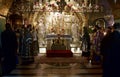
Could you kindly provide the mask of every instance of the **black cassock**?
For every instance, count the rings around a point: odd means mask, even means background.
[[[18,45],[17,41],[17,37],[15,33],[16,32],[14,32],[11,30],[6,30],[2,32],[1,35],[2,50],[2,55],[3,53],[2,58],[3,56],[2,66],[2,70],[3,74],[7,74],[16,67],[16,59],[17,53],[16,55],[17,51],[17,47]]]
[[[22,30],[21,28],[20,35],[20,46],[19,44],[20,48],[19,49],[21,57],[23,62],[27,62],[32,60],[31,59],[33,60],[33,51],[32,46],[33,40],[32,35],[30,31],[31,30],[26,29],[28,28],[23,28]]]

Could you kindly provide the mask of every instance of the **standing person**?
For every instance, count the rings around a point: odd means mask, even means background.
[[[39,51],[39,49],[38,38],[37,34],[38,36],[37,28],[36,30],[34,26],[32,30],[33,43],[32,45],[33,49],[34,55],[38,55]]]
[[[101,51],[102,56],[103,54],[103,77],[117,77],[115,76],[120,77],[119,71],[118,71],[120,68],[120,59],[119,61],[120,57],[120,23],[115,23],[113,27],[114,27],[114,31],[112,32],[108,35],[104,37],[101,43],[100,49]]]
[[[31,30],[32,25],[30,24],[28,25],[23,25],[23,26],[20,32],[20,41],[19,39],[20,44],[18,45],[21,47],[19,47],[21,59],[21,63],[24,64],[29,64],[29,63],[34,61],[33,54],[33,46],[32,48],[33,39],[32,35]]]
[[[110,35],[113,31],[113,27],[107,27],[105,30],[104,35],[105,37],[109,36],[109,33]]]
[[[33,49],[32,45],[33,41],[33,37],[31,32],[32,26],[30,23],[27,27],[27,29],[24,35],[26,36],[24,37],[25,43],[25,57],[29,57],[27,58],[33,57],[34,53],[33,54]]]
[[[2,69],[3,76],[4,75],[9,74],[16,66],[16,62],[17,48],[18,44],[17,43],[17,38],[15,33],[12,29],[10,24],[8,23],[7,22],[5,26],[6,28],[1,34],[1,39],[3,54]]]
[[[90,54],[90,36],[88,30],[88,28],[87,27],[83,27],[84,35],[83,33],[82,39],[82,43],[81,47],[82,51],[82,56],[85,57],[89,58]]]
[[[93,40],[93,43],[94,47],[93,45],[94,50],[93,55],[93,63],[97,64],[96,63],[98,64],[101,63],[101,58],[100,49],[100,45],[102,40],[104,36],[104,33],[102,32],[104,32],[102,28],[103,27],[101,27],[97,25],[95,25],[95,32]]]
[[[0,45],[0,77],[2,74],[1,64],[2,58],[2,49]]]

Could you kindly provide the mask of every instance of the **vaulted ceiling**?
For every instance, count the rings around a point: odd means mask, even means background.
[[[0,16],[7,16],[9,10],[13,1],[14,0],[0,0]]]
[[[120,19],[120,0],[107,0],[112,10],[112,14],[113,14],[115,19]],[[7,15],[12,3],[13,3],[13,0],[5,0],[0,0],[0,16],[7,16]],[[34,1],[32,0],[14,0],[15,1]],[[16,7],[11,7],[14,8]],[[116,2],[115,3],[115,1],[116,1]]]

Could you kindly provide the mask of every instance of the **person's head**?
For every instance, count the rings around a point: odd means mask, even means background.
[[[101,29],[101,27],[97,25],[95,25],[94,28],[94,30],[92,31],[96,32]]]
[[[27,27],[27,29],[31,31],[32,29],[32,25],[30,23]]]
[[[86,33],[88,29],[86,28],[88,27],[83,27],[84,34],[85,33]]]
[[[119,29],[120,31],[120,23],[114,23],[113,27],[115,28],[113,29]]]
[[[8,23],[6,23],[5,26],[6,30],[12,30],[11,25]]]
[[[101,28],[100,26],[96,25],[95,24],[95,28],[98,30],[102,29]]]
[[[112,32],[112,27],[107,27],[106,30],[107,35],[108,34]]]

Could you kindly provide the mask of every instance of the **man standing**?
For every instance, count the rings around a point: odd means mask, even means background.
[[[3,53],[3,57],[1,58],[3,58],[2,65],[2,71],[3,75],[6,75],[10,73],[16,66],[16,60],[17,48],[18,44],[17,43],[17,39],[16,35],[14,31],[12,31],[11,25],[8,23],[6,23],[5,28],[6,28],[1,34],[1,40]]]
[[[120,57],[120,23],[115,23],[113,27],[114,27],[114,31],[108,35],[104,37],[101,43],[100,49],[101,51],[102,56],[103,54],[103,77],[117,77],[115,76],[120,77],[119,71],[118,71],[120,68],[120,59],[119,61]]]

